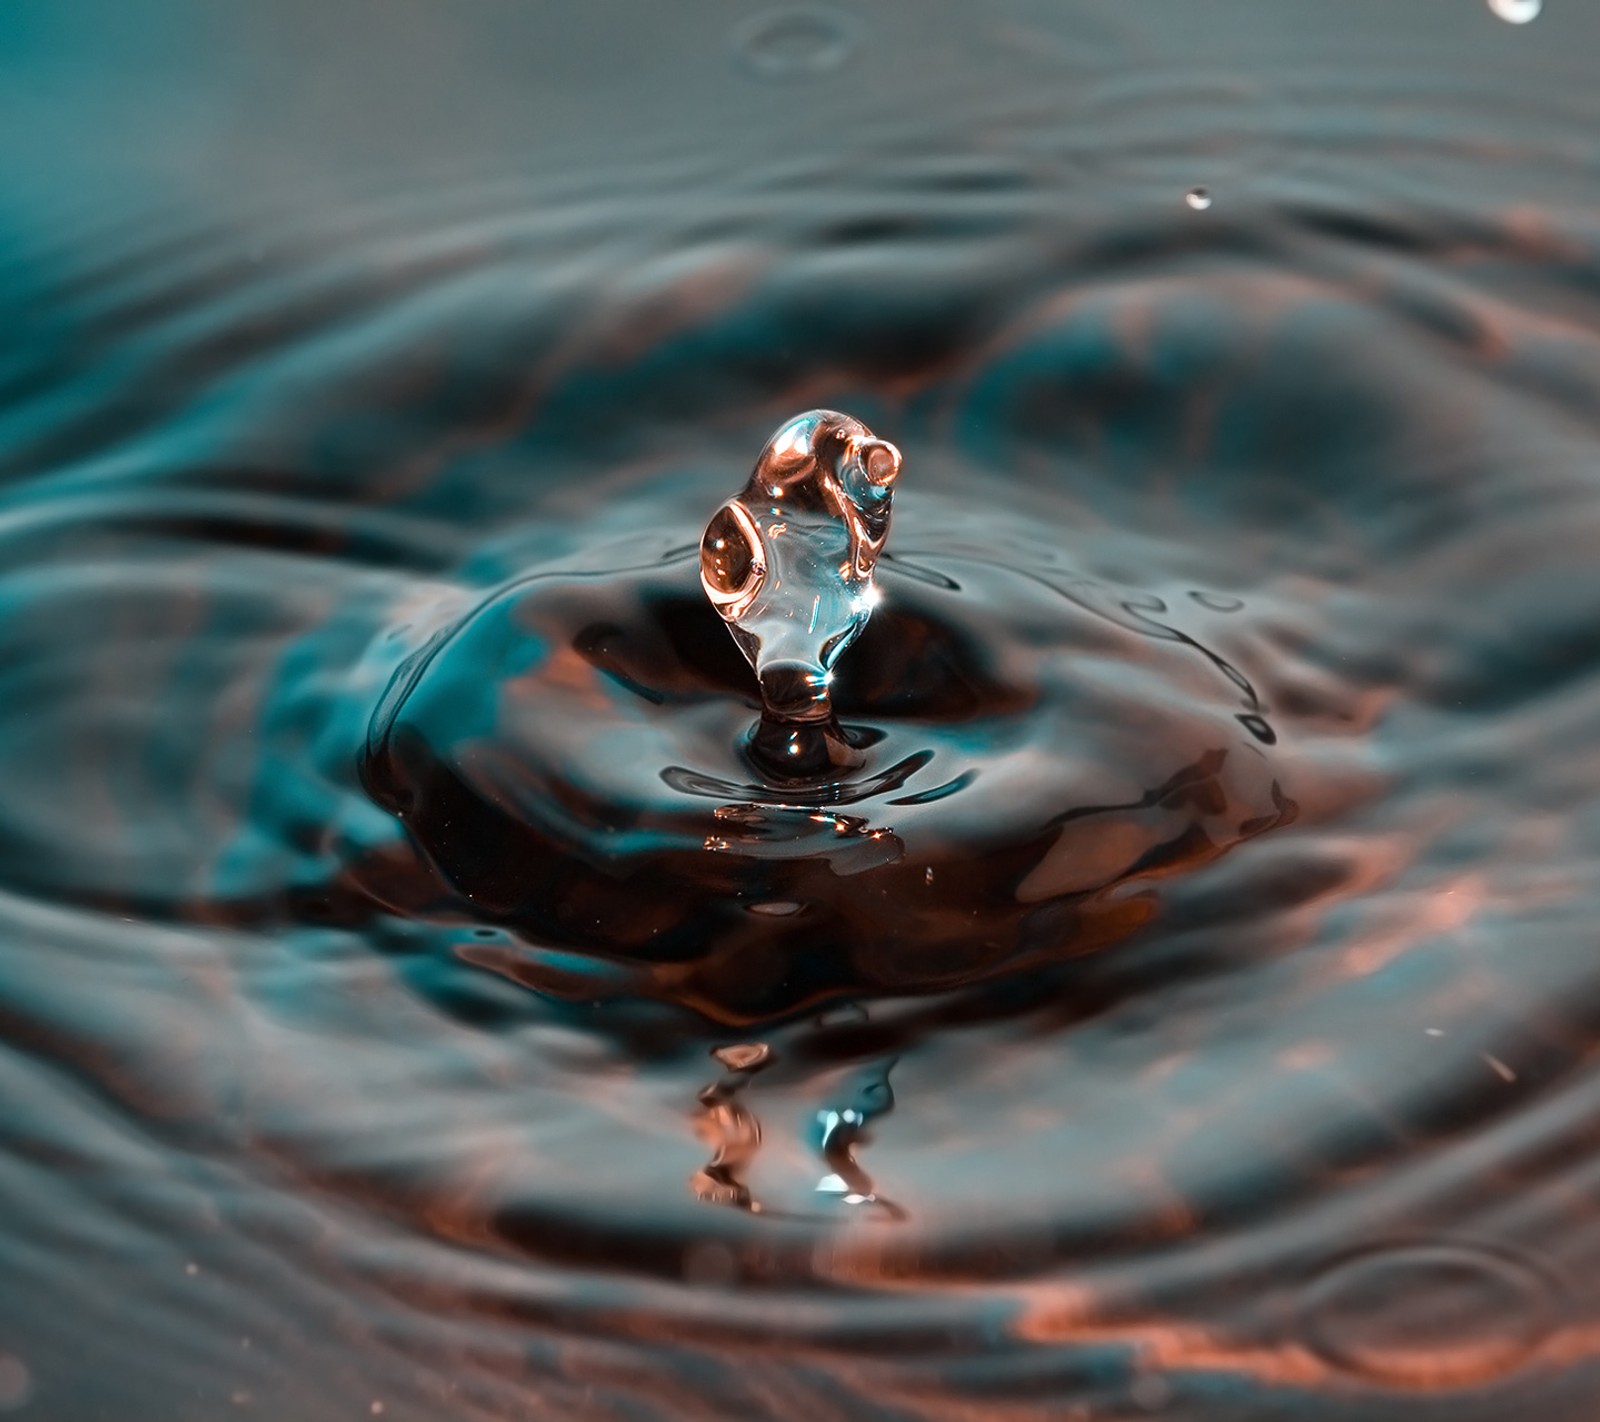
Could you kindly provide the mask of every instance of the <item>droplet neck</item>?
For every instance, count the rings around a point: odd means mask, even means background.
[[[824,718],[806,722],[784,720],[765,714],[752,726],[742,750],[744,759],[764,782],[781,787],[813,786],[832,782],[864,765],[865,756],[851,741],[830,710]]]

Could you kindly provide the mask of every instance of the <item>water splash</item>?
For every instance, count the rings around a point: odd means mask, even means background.
[[[893,492],[902,461],[898,450],[849,416],[815,409],[788,421],[768,440],[742,493],[724,504],[711,519],[701,543],[701,582],[758,677],[764,706],[763,725],[752,744],[757,760],[778,778],[810,777],[819,769],[855,762],[834,722],[830,688],[837,659],[866,626],[879,597],[872,575],[888,534]]]

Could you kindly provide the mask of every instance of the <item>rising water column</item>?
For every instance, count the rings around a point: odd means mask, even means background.
[[[722,505],[709,522],[701,543],[701,585],[757,675],[764,709],[747,747],[750,759],[768,780],[811,781],[859,763],[859,758],[835,719],[829,690],[838,658],[863,629],[878,598],[872,575],[888,535],[893,489],[902,463],[899,451],[852,417],[829,410],[813,410],[787,421],[766,443],[742,492]]]

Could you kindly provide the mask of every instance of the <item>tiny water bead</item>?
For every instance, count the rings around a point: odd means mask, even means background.
[[[1488,6],[1492,13],[1500,19],[1508,23],[1518,25],[1527,24],[1540,16],[1543,6],[1543,0],[1488,0]]]
[[[1212,205],[1212,197],[1208,189],[1203,186],[1197,186],[1189,189],[1185,195],[1185,202],[1192,210],[1201,211],[1209,209]]]
[[[786,779],[821,768],[833,768],[854,761],[834,722],[830,692],[836,661],[866,626],[879,597],[873,575],[889,531],[894,487],[902,465],[899,451],[849,415],[815,409],[786,422],[767,442],[742,493],[725,503],[711,519],[701,543],[701,585],[756,674],[765,711],[752,748],[771,774]]]

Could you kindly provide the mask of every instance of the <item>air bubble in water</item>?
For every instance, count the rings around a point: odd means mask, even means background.
[[[1530,22],[1539,16],[1542,10],[1543,0],[1488,0],[1490,10],[1499,18],[1508,23],[1522,25]]]
[[[1209,209],[1213,200],[1208,189],[1203,186],[1197,186],[1188,190],[1185,195],[1185,202],[1191,209],[1199,211]]]

